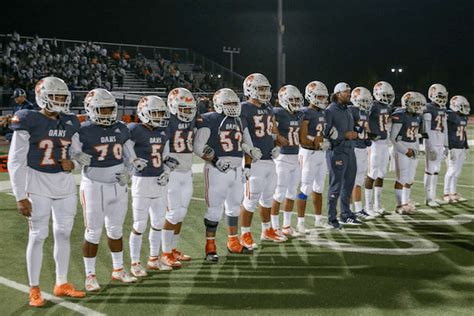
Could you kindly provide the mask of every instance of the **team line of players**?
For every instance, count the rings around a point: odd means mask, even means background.
[[[53,294],[60,296],[85,297],[85,293],[77,290],[67,281],[70,247],[69,240],[76,211],[77,195],[72,170],[81,168],[80,201],[83,207],[85,227],[83,253],[86,276],[85,289],[92,292],[100,289],[95,269],[98,246],[104,225],[113,262],[112,279],[129,284],[148,274],[140,262],[143,235],[150,219],[148,270],[173,270],[192,258],[177,250],[181,228],[193,194],[192,177],[192,161],[193,153],[205,160],[204,174],[207,209],[204,219],[206,230],[205,261],[218,262],[215,238],[217,227],[225,212],[228,232],[227,250],[232,253],[250,253],[257,247],[250,230],[253,214],[259,205],[262,222],[261,239],[280,242],[306,233],[304,221],[307,197],[311,197],[315,210],[315,227],[340,228],[339,224],[358,225],[383,213],[381,192],[389,158],[389,139],[393,145],[393,156],[397,173],[396,189],[397,211],[401,214],[412,213],[415,209],[410,199],[410,189],[415,176],[420,134],[426,139],[426,172],[425,177],[426,203],[434,207],[445,201],[455,202],[464,200],[456,191],[456,185],[467,151],[466,128],[470,107],[465,97],[456,96],[451,99],[451,110],[446,111],[448,94],[444,86],[435,83],[429,90],[430,104],[421,93],[408,92],[402,96],[402,108],[391,110],[395,95],[390,83],[380,82],[375,85],[373,95],[365,88],[358,87],[351,91],[347,84],[339,83],[335,88],[332,103],[328,106],[329,92],[323,82],[313,81],[306,86],[305,97],[310,106],[303,107],[304,97],[294,85],[283,86],[278,93],[279,107],[270,107],[271,86],[263,74],[253,73],[244,80],[243,88],[247,101],[241,103],[234,91],[226,88],[217,91],[213,98],[214,111],[196,117],[196,102],[191,92],[183,88],[172,89],[166,103],[158,96],[145,96],[139,102],[136,110],[141,123],[125,124],[117,120],[117,104],[112,94],[104,89],[93,89],[85,97],[84,104],[89,120],[81,124],[76,116],[69,112],[70,92],[62,79],[48,76],[37,83],[35,90],[39,111],[21,110],[11,119],[11,127],[14,131],[9,154],[8,167],[13,190],[20,213],[28,218],[30,228],[26,257],[30,291],[30,306],[45,305],[39,289],[43,244],[48,235],[49,218],[53,216],[54,256],[56,267],[56,284]],[[357,217],[332,218],[325,224],[322,220],[322,196],[328,166],[333,175],[346,162],[336,160],[335,165],[327,163],[326,157],[341,138],[334,122],[340,118],[325,113],[339,103],[337,95],[349,94],[352,105],[342,112],[354,126],[349,126],[349,138],[355,149],[357,168],[352,196]],[[132,276],[123,268],[123,226],[128,206],[128,184],[130,176],[133,211],[133,227],[129,237]],[[437,202],[435,195],[439,168],[445,154],[449,156],[444,200]],[[295,200],[298,214],[296,230],[290,224]],[[365,185],[366,205],[362,208],[361,189]],[[280,229],[279,214],[282,205],[283,224]],[[239,219],[242,233],[238,237]]]

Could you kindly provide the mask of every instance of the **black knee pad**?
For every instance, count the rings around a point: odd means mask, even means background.
[[[236,216],[228,216],[226,217],[227,221],[227,225],[230,227],[234,227],[238,226],[238,218],[240,217]]]
[[[209,220],[205,218],[204,221],[204,223],[206,227],[206,231],[209,232],[216,232],[218,224],[218,222],[212,221]]]

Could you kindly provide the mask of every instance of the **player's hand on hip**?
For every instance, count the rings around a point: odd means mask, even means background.
[[[276,139],[275,142],[277,146],[287,146],[289,144],[288,140],[284,137],[280,135],[276,135]]]
[[[88,166],[91,164],[91,160],[92,156],[84,153],[82,152],[75,152],[77,153],[73,153],[71,158],[76,161],[83,166]]]
[[[414,157],[415,155],[415,154],[414,150],[410,148],[410,150],[409,148],[405,155],[410,158]]]
[[[64,159],[60,161],[61,166],[63,170],[63,171],[67,172],[71,172],[74,168],[74,164],[72,160],[70,160]]]
[[[276,159],[280,155],[281,147],[277,146],[275,147],[271,150],[271,155],[272,159]]]
[[[125,168],[120,172],[115,174],[117,179],[120,186],[125,186],[128,184],[130,176],[127,169]]]
[[[226,173],[230,170],[230,164],[231,164],[229,160],[225,159],[218,158],[216,162],[215,160],[214,166],[221,172]]]
[[[148,162],[147,160],[140,158],[135,158],[131,163],[134,168],[138,171],[141,171],[147,166]]]
[[[17,201],[17,208],[20,214],[26,217],[31,217],[32,207],[31,202],[27,199],[22,199],[24,200]]]
[[[159,186],[165,186],[167,185],[169,181],[169,177],[170,173],[166,171],[165,170],[162,174],[157,177],[157,182]]]

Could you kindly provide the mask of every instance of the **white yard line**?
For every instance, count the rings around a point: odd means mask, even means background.
[[[60,306],[81,314],[85,315],[89,315],[100,316],[107,314],[100,313],[88,308],[75,303],[69,302],[57,297],[50,294],[42,291],[43,298],[56,304]],[[29,287],[25,285],[16,282],[5,278],[0,276],[0,284],[4,285],[17,290],[29,294]]]

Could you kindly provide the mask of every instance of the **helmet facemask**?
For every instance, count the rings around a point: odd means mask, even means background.
[[[41,99],[44,105],[46,106],[43,108],[49,112],[60,113],[69,113],[69,106],[71,101],[71,97],[70,93],[66,94],[48,94],[46,93],[42,95]]]
[[[178,106],[178,110],[176,114],[178,118],[179,119],[184,122],[190,122],[194,119],[196,112],[196,107],[185,104],[179,104]]]
[[[98,125],[108,126],[112,125],[116,122],[117,118],[117,107],[115,106],[106,106],[102,107],[100,106],[96,106],[91,109],[87,111],[91,121]]]
[[[269,86],[258,86],[257,89],[256,93],[257,95],[257,100],[263,103],[269,102],[271,98],[271,87]]]
[[[221,106],[220,104],[223,114],[230,117],[239,117],[241,113],[241,106],[239,102],[224,102]]]

